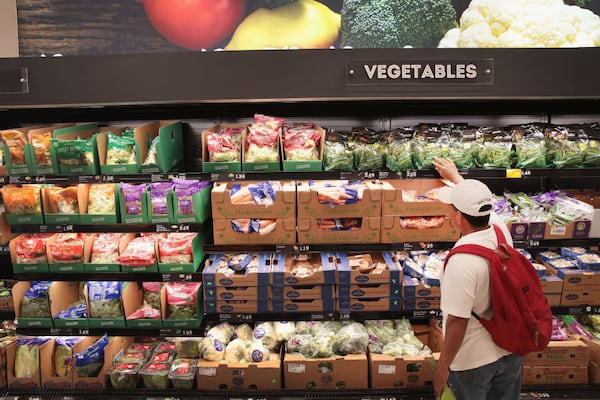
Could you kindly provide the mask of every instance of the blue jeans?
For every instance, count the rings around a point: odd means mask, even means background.
[[[450,371],[448,382],[457,399],[458,400],[518,400],[520,396],[521,384],[521,377],[522,357],[514,354],[510,354],[494,362],[474,369],[462,371]]]

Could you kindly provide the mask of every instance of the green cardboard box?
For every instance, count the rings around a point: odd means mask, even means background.
[[[183,320],[173,319],[168,319],[168,308],[166,288],[161,291],[161,303],[162,313],[163,327],[168,328],[183,328],[181,329],[199,328],[203,319],[204,315],[203,306],[203,292],[200,284],[197,294],[196,301],[196,319]]]
[[[243,128],[243,130],[240,139],[244,136],[248,126],[248,124],[218,124],[202,132],[202,168],[203,172],[225,173],[232,172],[238,172],[242,171],[242,166],[241,161],[243,158],[243,146],[240,145],[240,149],[239,160],[235,161],[228,161],[220,162],[210,161],[210,157],[207,145],[208,135],[213,132],[217,132],[222,129],[233,128]]]
[[[58,129],[54,131],[51,147],[51,156],[55,174],[72,175],[94,175],[99,173],[99,162],[98,151],[96,143],[96,135],[97,129],[96,124],[79,125]],[[79,139],[91,139],[91,143],[90,156],[91,160],[86,158],[87,161],[81,160],[81,163],[70,164],[62,161],[58,150],[60,141],[73,140]]]
[[[123,305],[126,318],[140,308],[144,304],[143,293],[143,289],[141,284],[132,282],[123,294]],[[126,319],[126,327],[143,328],[163,328],[162,319],[149,319]]]
[[[107,153],[109,145],[109,133],[121,137],[127,128],[125,127],[99,127],[96,136],[96,143],[98,151],[98,157],[100,168],[100,173],[109,175],[130,174],[135,174],[140,172],[139,163],[138,146],[136,142],[132,149],[133,154],[135,154],[135,163],[119,164],[107,164]]]
[[[50,305],[53,318],[53,323],[55,327],[63,327],[67,328],[74,327],[80,328],[81,327],[89,327],[89,323],[88,318],[54,318],[56,315],[65,310],[70,306],[80,301],[79,286],[78,282],[55,281],[50,285],[49,292]]]
[[[140,140],[138,142],[136,135],[136,146],[139,142],[140,168],[143,173],[166,173],[171,171],[183,163],[184,159],[183,128],[181,121],[159,121],[141,127],[144,135],[144,139],[148,138],[147,142]],[[143,164],[144,163],[151,148],[152,142],[156,142],[156,163]]]
[[[192,241],[192,258],[193,262],[191,263],[175,264],[177,263],[160,263],[160,259],[158,265],[158,271],[166,273],[192,273],[197,272],[204,258],[204,248],[202,242],[202,236],[198,233]]]
[[[118,196],[120,184],[104,183],[93,184],[96,185],[114,185],[114,213],[108,214],[89,214],[89,194],[92,184],[78,184],[78,198],[80,214],[80,223],[86,225],[115,224],[119,222],[119,207]]]
[[[88,311],[89,325],[92,328],[122,328],[126,327],[125,316],[124,309],[122,308],[122,312],[124,316],[121,318],[95,318],[92,312],[91,303],[88,292],[88,285],[85,286],[84,293],[88,307]],[[123,305],[123,298],[126,292],[138,290],[137,289],[138,284],[135,282],[124,282],[121,291],[121,308]]]
[[[78,213],[69,214],[65,213],[60,213],[55,204],[52,204],[49,193],[54,187],[49,185],[41,188],[42,202],[44,213],[44,219],[46,224],[80,224],[80,214]]]
[[[325,130],[317,125],[313,125],[313,128],[320,132],[321,137],[318,146],[318,160],[311,160],[297,161],[287,160],[285,156],[285,150],[283,150],[283,171],[297,172],[312,171],[321,171],[322,167],[323,153],[325,137]]]
[[[183,214],[179,213],[179,199],[176,193],[173,193],[173,205],[174,223],[202,223],[208,219],[211,215],[211,183],[208,186],[203,188],[198,192],[192,195],[192,201],[194,212],[194,214]]]
[[[129,214],[126,212],[127,208],[126,207],[125,198],[121,186],[118,191],[117,202],[120,212],[121,222],[129,224],[149,224],[150,220],[148,210],[148,201],[146,198],[148,195],[147,188],[144,192],[142,196],[141,203],[142,209],[140,214]]]
[[[27,281],[19,281],[14,284],[11,290],[14,304],[15,316],[17,320],[20,328],[24,327],[47,328],[53,327],[53,323],[52,318],[25,318],[20,316],[21,307],[21,303],[24,298],[26,292],[31,286],[31,282]]]

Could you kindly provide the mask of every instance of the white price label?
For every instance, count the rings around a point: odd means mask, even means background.
[[[304,374],[305,372],[306,367],[305,364],[301,364],[292,363],[288,364],[288,372],[293,373],[300,374]]]

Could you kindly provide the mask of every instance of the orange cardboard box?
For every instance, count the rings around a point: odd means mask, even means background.
[[[522,370],[522,383],[525,385],[534,385],[541,384],[545,385],[568,384],[583,384],[588,383],[588,366],[552,365],[541,365],[539,366],[524,366]]]
[[[433,381],[433,366],[435,361],[433,356],[425,357],[411,357],[401,358],[378,354],[369,354],[369,367],[371,372],[370,381],[370,387],[374,389],[391,389],[420,388]]]
[[[296,243],[296,218],[285,218],[283,219],[276,219],[276,227],[271,233],[261,235],[255,232],[249,233],[235,232],[232,227],[231,219],[213,219],[213,239],[215,245],[234,244],[243,244],[247,245],[254,244],[292,244]]]
[[[203,390],[279,390],[282,388],[281,371],[281,360],[270,360],[254,363],[224,363],[217,361],[213,361],[199,360],[197,366],[197,388]]]
[[[376,181],[364,181],[365,186],[362,199],[352,204],[337,205],[323,204],[319,202],[317,190],[312,190],[308,181],[297,181],[297,190],[298,218],[340,218],[363,217],[380,217],[382,208],[382,188],[380,182]]]
[[[523,357],[523,366],[544,365],[559,365],[564,366],[568,365],[577,366],[587,366],[590,360],[590,352],[589,347],[585,342],[578,340],[570,340],[566,341],[551,341],[548,346],[544,351],[530,353]]]
[[[402,228],[400,221],[400,217],[385,216],[381,218],[381,243],[417,242],[456,241],[459,237],[459,233],[457,229],[453,227],[449,219],[446,217],[441,226],[437,228],[416,229]]]
[[[341,230],[337,231],[331,230],[320,230],[317,223],[317,218],[302,218],[298,217],[298,243],[310,244],[314,243],[321,244],[328,243],[333,244],[337,243],[341,244],[356,243],[380,243],[380,217],[363,217],[361,223],[361,227],[351,230]]]
[[[433,197],[435,197],[434,189],[446,186],[440,179],[415,179],[413,180],[387,180],[381,182],[383,193],[382,216],[425,216],[448,215],[452,207],[437,200],[432,200],[410,201],[430,191]]]
[[[287,389],[305,390],[306,389],[364,389],[368,388],[368,362],[366,353],[359,354],[316,359],[308,359],[299,355],[289,354],[285,354],[283,362],[284,386]]]
[[[233,204],[231,200],[231,188],[239,182],[215,182],[211,192],[211,201],[213,218],[218,219],[243,218],[257,218],[286,219],[295,218],[296,214],[296,186],[294,181],[280,181],[281,186],[281,190],[275,191],[275,199],[272,205],[267,206],[258,204]],[[243,185],[262,183],[259,181],[244,181]]]

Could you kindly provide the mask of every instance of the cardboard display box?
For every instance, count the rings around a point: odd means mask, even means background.
[[[338,297],[357,298],[366,298],[389,297],[395,296],[400,298],[402,294],[400,287],[396,285],[383,283],[367,283],[363,284],[352,284],[348,286],[342,285],[338,285],[337,288]]]
[[[563,288],[563,279],[555,275],[546,275],[540,278],[540,282],[542,289],[543,293],[548,294],[552,294],[561,293]]]
[[[283,161],[283,171],[321,171],[322,169],[323,152],[325,144],[324,145],[325,140],[326,132],[323,128],[317,125],[313,124],[313,128],[317,130],[320,134],[320,138],[319,143],[317,143],[318,160],[305,160],[301,161],[287,160],[285,154],[285,150],[283,146],[283,137],[282,139]]]
[[[349,255],[345,253],[336,253],[336,257],[338,280],[339,285],[361,284],[368,283],[385,283],[393,285],[395,288],[399,288],[401,284],[403,275],[401,266],[395,261],[391,252],[383,252],[379,253],[375,253],[357,254]],[[361,268],[364,267],[371,267],[367,269]]]
[[[238,172],[242,171],[241,162],[243,158],[243,146],[240,145],[239,159],[237,161],[221,162],[216,162],[210,161],[208,148],[207,145],[208,140],[207,137],[210,132],[217,132],[222,129],[231,128],[242,128],[243,131],[247,130],[248,124],[218,124],[202,132],[202,171],[207,172],[223,173],[230,172]],[[241,142],[241,137],[244,136],[242,131],[240,135],[240,144]]]
[[[324,299],[284,299],[283,301],[273,300],[272,303],[272,311],[277,313],[288,312],[312,312],[333,313],[335,310],[335,298],[326,298]]]
[[[583,337],[579,340],[581,340],[588,346],[589,352],[590,361],[589,366],[589,383],[598,384],[600,383],[600,341],[595,339],[591,340]]]
[[[403,298],[403,310],[435,310],[440,309],[440,297],[411,297],[409,298]]]
[[[320,253],[308,253],[295,255],[286,253],[276,253],[272,255],[271,270],[271,283],[273,287],[281,288],[287,285],[311,285],[336,284],[336,260],[334,255],[326,252]]]
[[[19,235],[9,242],[9,249],[11,260],[11,264],[13,268],[13,272],[20,273],[28,273],[47,272],[49,271],[47,262],[44,263],[30,264],[17,263],[16,243],[17,243],[16,239],[23,235]],[[45,245],[43,250],[46,251]]]
[[[272,205],[267,206],[258,204],[233,204],[231,200],[231,188],[239,182],[215,182],[211,192],[211,205],[213,218],[218,219],[243,218],[288,219],[296,217],[296,186],[294,181],[279,181],[281,185],[281,190],[275,191],[275,199]],[[244,185],[261,183],[261,181],[243,181]]]
[[[459,237],[459,232],[450,222],[449,218],[445,219],[439,228],[414,229],[401,228],[400,217],[385,216],[381,218],[381,243],[417,242],[456,241]]]
[[[162,323],[163,327],[168,328],[181,328],[185,329],[190,328],[199,328],[203,319],[204,313],[204,305],[202,285],[201,284],[196,295],[196,319],[169,319],[169,306],[167,300],[167,292],[164,288],[161,292],[161,301]]]
[[[110,337],[108,344],[104,350],[104,363],[97,377],[79,377],[76,371],[73,372],[73,385],[74,389],[91,390],[100,390],[106,388],[107,384],[107,373],[112,367],[115,357],[129,347],[133,341],[134,337]],[[73,354],[84,352],[87,348],[97,341],[99,337],[88,336],[81,339],[82,340],[75,344],[73,348]]]
[[[89,327],[89,322],[88,318],[54,318],[59,313],[67,309],[71,305],[79,301],[80,300],[79,283],[75,282],[56,281],[51,284],[48,291],[49,295],[51,315],[53,316],[53,324],[56,327]]]
[[[16,357],[17,343],[13,342],[6,347],[7,369],[7,379],[8,387],[12,389],[18,389],[33,390],[41,388],[41,379],[40,368],[37,369],[31,377],[25,378],[17,378],[15,375],[15,361]],[[40,353],[44,347],[49,345],[49,341],[48,341],[39,346]]]
[[[513,240],[527,240],[529,237],[529,223],[524,223],[518,222],[516,223],[507,223],[507,228],[509,231]]]
[[[271,260],[271,253],[259,253],[251,255],[258,258],[258,272],[250,272],[245,269],[230,275],[220,272],[219,265],[226,260],[226,255],[222,254],[217,254],[207,259],[202,274],[202,281],[205,288],[215,290],[214,294],[209,294],[209,297],[215,298],[216,292],[216,287],[220,286],[231,287],[264,287],[268,288],[270,282]]]
[[[585,289],[575,290],[563,291],[561,295],[560,305],[564,307],[565,306],[593,305],[600,304],[600,292],[587,289],[583,288]]]
[[[381,182],[383,193],[383,197],[382,216],[423,216],[448,215],[451,209],[450,205],[442,203],[437,200],[409,201],[409,198],[415,198],[431,191],[432,197],[436,197],[433,191],[446,185],[439,179],[415,179],[413,180],[386,180]],[[414,195],[410,195],[411,191]]]
[[[64,376],[57,376],[55,367],[54,356],[56,348],[56,343],[53,337],[50,341],[40,348],[40,373],[41,385],[44,389],[59,390],[68,390],[73,388],[73,369],[74,365],[72,357],[71,359],[71,364],[68,368],[68,373]]]
[[[368,388],[368,363],[366,353],[353,355],[337,356],[328,358],[314,359],[308,359],[298,355],[290,354],[285,354],[283,362],[284,388],[289,389],[303,390],[310,389],[364,389]]]
[[[44,223],[43,206],[41,196],[41,192],[39,192],[39,213],[33,214],[10,214],[7,212],[4,213],[7,223],[11,225],[31,224],[38,225]],[[15,187],[19,187],[19,185],[5,185],[4,188]],[[34,210],[29,210],[37,212],[38,207]]]
[[[203,390],[279,390],[282,388],[281,374],[281,360],[269,360],[256,363],[223,363],[216,361],[199,360],[197,366],[197,388]]]
[[[45,328],[49,328],[53,327],[53,323],[52,318],[24,318],[20,316],[21,307],[21,303],[27,291],[31,286],[31,282],[27,281],[19,281],[14,284],[11,290],[13,298],[15,309],[15,318],[17,319],[19,327],[28,327]]]
[[[565,225],[554,225],[544,222],[530,222],[528,230],[530,240],[553,239],[587,238],[589,237],[592,221],[590,220],[578,220]]]
[[[96,144],[98,151],[98,156],[100,172],[103,174],[117,175],[118,174],[135,174],[140,172],[139,150],[140,145],[147,146],[147,144],[142,142],[145,140],[147,142],[142,132],[140,132],[140,127],[134,129],[134,137],[135,143],[132,150],[135,157],[135,162],[127,164],[107,164],[107,155],[109,136],[110,133],[120,138],[128,127],[122,127],[104,126],[98,128],[96,136]],[[141,137],[143,139],[141,144],[140,142]]]
[[[402,283],[402,298],[427,297],[441,297],[441,291],[439,286],[430,286],[419,282],[418,279],[408,276],[404,276]]]
[[[588,366],[556,365],[546,365],[544,366],[524,366],[522,370],[522,383],[525,385],[536,385],[540,384],[545,385],[570,384],[583,384],[588,383]]]
[[[79,125],[57,129],[53,133],[52,138],[59,141],[82,139],[86,140],[91,139],[93,144],[92,147],[92,154],[93,162],[79,165],[74,165],[64,164],[60,162],[60,158],[57,152],[58,143],[51,144],[51,157],[55,174],[72,175],[94,175],[100,172],[98,153],[96,142],[96,133],[98,130],[96,124],[87,124],[85,125]]]
[[[93,328],[123,328],[126,326],[124,305],[128,302],[130,298],[138,296],[135,292],[138,290],[138,282],[124,282],[121,291],[121,303],[123,304],[123,308],[121,311],[124,317],[114,318],[98,318],[93,315],[88,292],[88,285],[86,284],[83,291],[86,301],[88,312],[89,325]]]
[[[234,244],[243,244],[247,245],[256,244],[296,244],[296,220],[293,218],[275,219],[276,227],[270,233],[264,234],[260,234],[256,232],[249,233],[237,232],[232,229],[232,219],[213,219],[213,239],[215,245]]]
[[[380,243],[380,217],[365,217],[363,218],[356,218],[360,220],[360,227],[350,230],[321,230],[318,226],[318,222],[316,218],[298,218],[298,242],[309,244],[337,244],[360,243]]]
[[[281,171],[282,151],[281,137],[282,133],[281,127],[278,131],[278,138],[275,144],[278,157],[277,161],[261,161],[251,162],[247,161],[248,143],[247,141],[248,129],[244,129],[242,132],[242,171],[255,172],[274,172]]]
[[[58,235],[54,235],[46,240],[46,249],[47,253],[48,265],[49,272],[66,273],[77,273],[84,272],[84,264],[85,256],[84,251],[85,237],[82,237],[83,241],[81,244],[82,258],[80,261],[68,262],[57,262],[56,263],[51,251],[51,246],[58,240]]]
[[[339,205],[321,204],[318,199],[318,192],[310,188],[309,181],[298,181],[296,190],[297,190],[298,219],[335,218],[374,217],[380,217],[382,208],[382,191],[381,184],[376,181],[364,181],[365,186],[362,199],[353,204]]]
[[[339,311],[342,313],[361,311],[400,311],[402,308],[402,302],[401,298],[392,296],[393,297],[365,298],[339,298]]]
[[[255,300],[212,300],[204,299],[204,311],[211,314],[228,313],[247,313],[251,314],[258,313],[266,313],[270,311],[269,302],[268,300],[263,300],[259,301]]]
[[[177,193],[173,192],[172,198],[173,206],[173,216],[174,218],[173,223],[202,223],[208,219],[211,215],[211,197],[212,185],[209,185],[203,188],[199,192],[192,194],[192,201],[194,213],[192,214],[183,214],[179,212],[179,199]]]
[[[559,277],[563,279],[563,286],[562,291],[567,292],[587,290],[589,292],[594,292],[600,290],[600,271],[591,271],[574,268],[553,269],[552,267],[547,268]]]
[[[434,373],[433,366],[435,362],[433,356],[425,357],[414,357],[398,358],[380,354],[369,354],[370,382],[370,388],[377,389],[394,389],[421,388],[432,382]]]
[[[544,351],[530,353],[523,357],[523,366],[540,366],[557,365],[564,366],[568,365],[575,366],[587,366],[590,360],[590,351],[588,345],[582,341],[578,340],[570,340],[566,341],[551,341],[548,346]]]
[[[560,306],[562,294],[560,293],[546,293],[544,294],[547,300],[549,305],[552,307],[558,307]]]
[[[41,188],[42,202],[45,223],[50,224],[80,224],[80,213],[66,214],[68,213],[59,213],[58,209],[56,208],[56,204],[52,204],[50,200],[49,192],[53,190],[51,186],[47,186]]]
[[[140,308],[144,304],[142,282],[129,282],[127,286],[122,293],[122,299],[126,327],[143,328],[162,328],[162,318],[154,319],[128,319],[126,318]]]
[[[274,287],[270,288],[270,296],[273,300],[282,301],[285,299],[333,299],[335,297],[335,285],[287,285],[285,286]]]
[[[86,239],[84,246],[84,272],[121,272],[121,266],[117,263],[92,263],[91,259],[93,244],[97,236],[96,234],[90,234]],[[131,241],[135,237],[136,233],[128,233],[123,235],[122,240]]]
[[[89,193],[91,184],[77,184],[78,191],[79,217],[82,224],[96,225],[97,224],[115,224],[119,222],[119,207],[117,202],[119,190],[119,184],[105,183],[101,185],[111,185],[114,189],[114,212],[109,214],[92,214],[88,213],[89,199]]]

